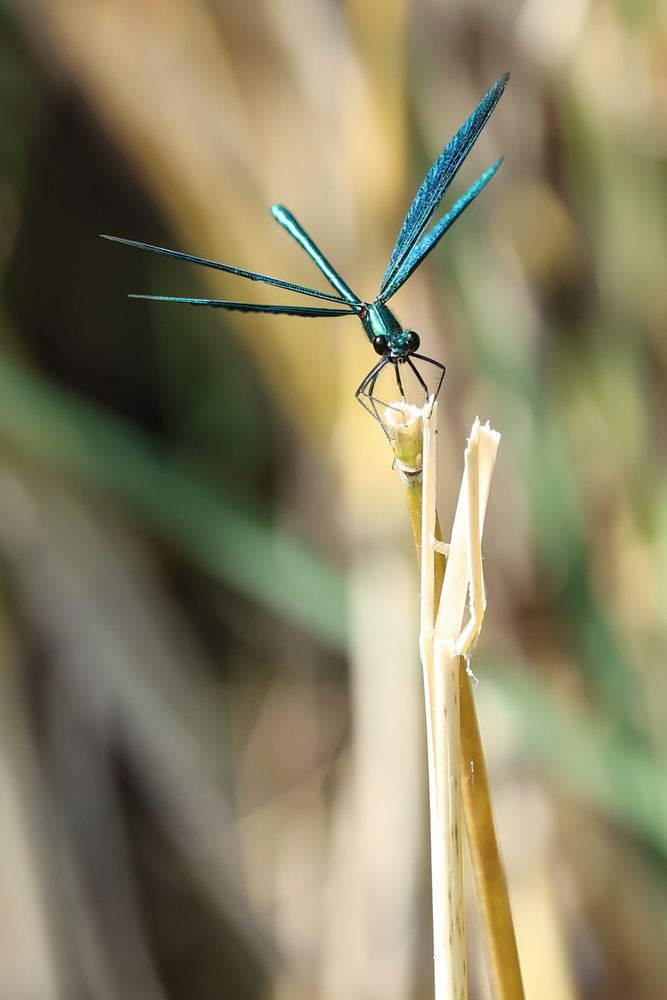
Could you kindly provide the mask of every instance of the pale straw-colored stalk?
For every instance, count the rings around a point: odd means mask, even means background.
[[[409,513],[421,566],[421,614],[420,647],[424,679],[429,786],[433,907],[435,1000],[464,1000],[467,996],[461,821],[463,806],[493,994],[500,1000],[523,1000],[523,990],[504,874],[496,840],[485,767],[467,665],[484,614],[485,602],[481,557],[481,535],[499,435],[475,421],[465,454],[465,468],[449,546],[437,542],[435,439],[436,404],[419,409],[394,403],[385,414],[407,498]],[[470,592],[470,620],[463,626],[467,592]]]
[[[442,827],[442,791],[438,763],[442,758],[442,733],[438,723],[441,706],[438,700],[442,695],[442,687],[434,682],[433,634],[435,623],[435,596],[434,549],[430,541],[435,535],[435,502],[429,506],[422,502],[422,496],[435,489],[434,477],[424,482],[423,467],[432,467],[434,435],[423,433],[424,425],[437,419],[437,406],[435,402],[428,411],[402,404],[387,409],[385,417],[396,456],[396,461],[406,493],[416,547],[421,556],[422,573],[420,600],[420,653],[423,675],[427,749],[434,956],[435,998],[444,1000],[451,995],[453,971],[445,941],[446,928],[449,922],[448,904],[452,902],[452,884],[447,895],[446,863],[441,848],[445,843]],[[421,516],[425,509],[430,513],[426,520]],[[429,455],[422,455],[425,447]]]

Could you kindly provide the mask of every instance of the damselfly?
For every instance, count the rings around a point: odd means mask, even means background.
[[[439,394],[446,368],[442,363],[419,353],[420,339],[415,331],[403,327],[387,304],[457,219],[487,184],[502,163],[502,157],[494,162],[429,230],[425,231],[444,195],[483,129],[501,97],[510,76],[507,72],[493,84],[472,113],[447,144],[421,184],[405,218],[392,251],[378,295],[373,302],[364,301],[352,291],[291,213],[281,205],[271,206],[273,216],[306,252],[334,289],[335,295],[270,276],[177,251],[118,237],[106,236],[104,238],[177,259],[215,269],[334,304],[324,307],[261,304],[224,300],[152,295],[134,295],[130,297],[213,307],[251,313],[265,313],[314,318],[356,315],[380,360],[365,377],[355,393],[357,399],[382,424],[374,394],[379,375],[387,365],[392,365],[401,398],[406,399],[400,370],[407,365],[428,398],[429,390],[415,360],[435,367],[438,380],[434,398]]]

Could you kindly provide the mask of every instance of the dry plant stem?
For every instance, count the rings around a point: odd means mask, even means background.
[[[486,768],[471,684],[464,657],[457,657],[460,711],[463,807],[491,987],[495,1000],[523,1000],[524,993],[506,882],[498,847],[491,805]],[[422,516],[421,494],[422,490],[421,470],[416,469],[408,482],[402,469],[402,478],[408,502],[408,511],[414,536],[418,559],[421,560]],[[434,554],[434,594],[441,594],[447,558],[437,550]],[[432,713],[427,713],[427,736],[431,745],[429,749],[429,772],[431,767],[433,720]],[[442,537],[436,514],[435,537]],[[432,673],[430,678],[425,677],[425,685],[433,686]]]
[[[418,556],[421,556],[422,483],[423,447],[422,413],[420,409],[402,403],[393,404],[387,418],[389,431],[396,456],[396,467],[399,471],[406,495],[411,526]]]
[[[521,1000],[524,994],[505,877],[499,853],[492,812],[486,769],[470,680],[465,659],[459,655],[456,659],[457,682],[460,694],[460,728],[462,759],[462,788],[468,840],[484,936],[489,976],[494,994],[499,1000]],[[453,525],[449,562],[445,571],[436,627],[442,623],[443,635],[455,637],[461,627],[461,588],[457,586],[454,559],[462,559],[462,551],[457,541],[458,525],[465,522],[469,537],[466,575],[470,582],[471,619],[459,637],[455,652],[470,650],[484,614],[485,600],[481,563],[481,536],[492,470],[499,438],[487,427],[481,427],[476,421],[465,456],[467,477],[466,495],[461,497]]]
[[[429,740],[429,765],[432,776],[429,785],[431,792],[431,845],[435,1000],[467,1000],[467,977],[465,949],[464,894],[461,833],[460,758],[458,711],[458,685],[454,688],[443,668],[438,651],[434,646],[435,614],[435,551],[434,544],[436,525],[435,428],[437,420],[437,403],[423,414],[424,437],[423,446],[421,549],[420,614],[420,652],[424,672],[427,712],[432,728]]]
[[[434,663],[435,583],[433,540],[436,528],[435,518],[434,433],[437,410],[435,403],[429,412],[405,406],[399,411],[392,409],[389,422],[402,480],[405,486],[416,543],[422,554],[420,651],[424,678],[428,768],[434,951],[435,1000],[467,1000],[461,825],[461,776],[458,713],[458,678],[455,672]],[[424,505],[424,521],[420,502],[422,492],[431,496],[432,502]],[[421,465],[433,472],[422,485]],[[422,428],[425,424],[430,432],[423,438]]]
[[[463,768],[462,792],[467,836],[489,974],[493,996],[498,1000],[524,1000],[524,991],[506,881],[497,841],[489,791],[487,774],[470,677],[467,672],[464,657],[459,657],[459,670],[461,741]]]
[[[421,560],[422,540],[422,491],[423,439],[422,410],[402,403],[392,405],[388,413],[388,427],[396,458],[395,464],[400,474],[405,491],[410,521],[418,559]],[[432,759],[433,753],[432,738],[434,725],[432,696],[433,682],[432,668],[425,666],[424,671],[428,760],[429,766],[429,788],[430,802],[435,803],[435,791],[432,785]],[[428,605],[427,595],[422,593],[421,601],[422,607],[421,621],[424,622],[424,604]],[[437,403],[433,409],[437,412]]]
[[[437,797],[442,816],[438,827],[439,851],[443,864],[448,864],[447,886],[444,879],[440,890],[443,896],[447,892],[445,912],[438,930],[440,938],[435,950],[436,982],[435,998],[439,1000],[441,995],[450,1000],[464,1000],[467,996],[464,889],[462,857],[461,818],[461,750],[458,720],[460,696],[453,683],[456,673],[452,665],[442,661],[442,652],[437,657],[437,662],[433,663],[434,644],[431,640],[431,657],[434,686],[432,709],[437,720],[435,727],[434,753],[439,764],[437,768]],[[446,556],[430,547],[433,558],[427,574],[433,579],[433,595],[440,595],[446,566]],[[450,975],[446,988],[438,990],[438,978],[442,978],[442,952],[448,943],[450,951],[449,961]],[[431,538],[442,538],[439,520],[433,504],[434,516]],[[422,593],[426,576],[422,571]],[[432,613],[435,618],[436,596]],[[437,930],[434,915],[434,937]],[[422,552],[427,551],[424,543]]]
[[[446,765],[440,769],[441,788],[439,795],[443,812],[442,829],[447,840],[443,853],[450,870],[449,885],[457,888],[457,895],[450,901],[449,926],[450,959],[455,973],[451,995],[456,1000],[464,1000],[467,994],[464,917],[462,844],[462,806],[461,795],[462,773],[459,678],[461,653],[469,655],[481,627],[485,608],[483,579],[481,567],[481,534],[499,435],[475,420],[465,452],[465,468],[455,514],[433,636],[434,671],[437,703],[440,708],[436,731],[436,754]],[[436,471],[434,458],[424,463],[423,518],[435,521]],[[434,567],[428,564],[424,547],[422,553],[422,589],[425,585],[425,577],[434,578]],[[433,431],[425,417],[425,455],[431,454],[427,443]],[[470,592],[470,616],[467,626],[463,628],[466,600]],[[435,539],[424,539],[423,546],[435,547]],[[442,696],[437,695],[438,686],[442,686]]]
[[[434,596],[432,586],[421,592],[421,615],[422,631],[420,636],[421,658],[423,673],[427,749],[433,924],[435,994],[440,995],[440,985],[444,979],[442,965],[438,960],[439,949],[438,944],[442,937],[444,918],[441,902],[445,894],[444,875],[440,859],[439,847],[441,840],[437,805],[438,787],[434,735],[436,724],[432,647],[432,628],[434,624]],[[430,527],[422,525],[422,498],[423,432],[422,411],[402,404],[388,411],[389,432],[396,456],[396,463],[405,491],[416,550],[419,556],[422,551],[422,533]],[[432,550],[429,545],[425,552],[432,557]],[[428,625],[429,611],[431,621],[430,636]]]

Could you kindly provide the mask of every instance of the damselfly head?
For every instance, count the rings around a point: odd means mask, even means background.
[[[385,353],[389,355],[391,359],[399,362],[404,361],[411,355],[418,351],[420,346],[420,339],[417,333],[411,330],[401,330],[392,335],[388,345],[388,349]]]
[[[404,359],[419,349],[420,339],[414,330],[404,330],[398,319],[386,304],[375,302],[373,303],[364,303],[363,309],[359,311],[359,317],[375,352],[382,357],[387,357],[393,360]]]

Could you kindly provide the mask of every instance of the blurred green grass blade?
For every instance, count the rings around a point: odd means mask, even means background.
[[[467,341],[477,370],[489,379],[503,404],[514,406],[526,422],[522,451],[515,451],[515,459],[530,502],[531,536],[541,567],[554,586],[553,607],[568,627],[581,655],[581,662],[611,716],[620,719],[629,732],[638,733],[645,721],[631,665],[624,651],[623,640],[592,585],[592,557],[584,514],[585,499],[575,478],[576,458],[566,432],[565,412],[558,389],[562,380],[562,366],[553,365],[546,373],[541,369],[538,349],[528,350],[515,333],[521,324],[511,290],[503,289],[495,276],[491,259],[485,260],[474,237],[474,227],[469,225],[458,241],[456,259],[452,261],[452,271],[463,305]]]
[[[0,435],[14,447],[75,472],[114,490],[206,570],[231,587],[279,615],[304,628],[333,648],[343,648],[345,632],[344,591],[342,575],[299,541],[254,520],[197,479],[189,470],[164,456],[148,436],[45,382],[4,357],[0,357]]]
[[[521,746],[545,763],[565,784],[586,802],[617,820],[628,830],[648,843],[667,861],[667,825],[664,806],[667,789],[667,769],[649,754],[640,743],[629,738],[592,711],[575,712],[570,704],[559,701],[556,696],[528,676],[529,668],[523,673],[489,663],[476,693],[484,712],[486,699],[501,698],[501,709]]]
[[[560,580],[558,591],[554,596],[554,605],[568,624],[582,662],[600,697],[612,716],[621,718],[629,731],[639,732],[644,718],[643,708],[632,668],[626,656],[623,639],[592,584],[592,559],[582,511],[585,501],[575,481],[573,470],[576,460],[566,436],[557,410],[534,396],[532,410],[535,429],[535,446],[527,457],[526,468],[533,513],[533,527],[536,549],[553,580]]]

